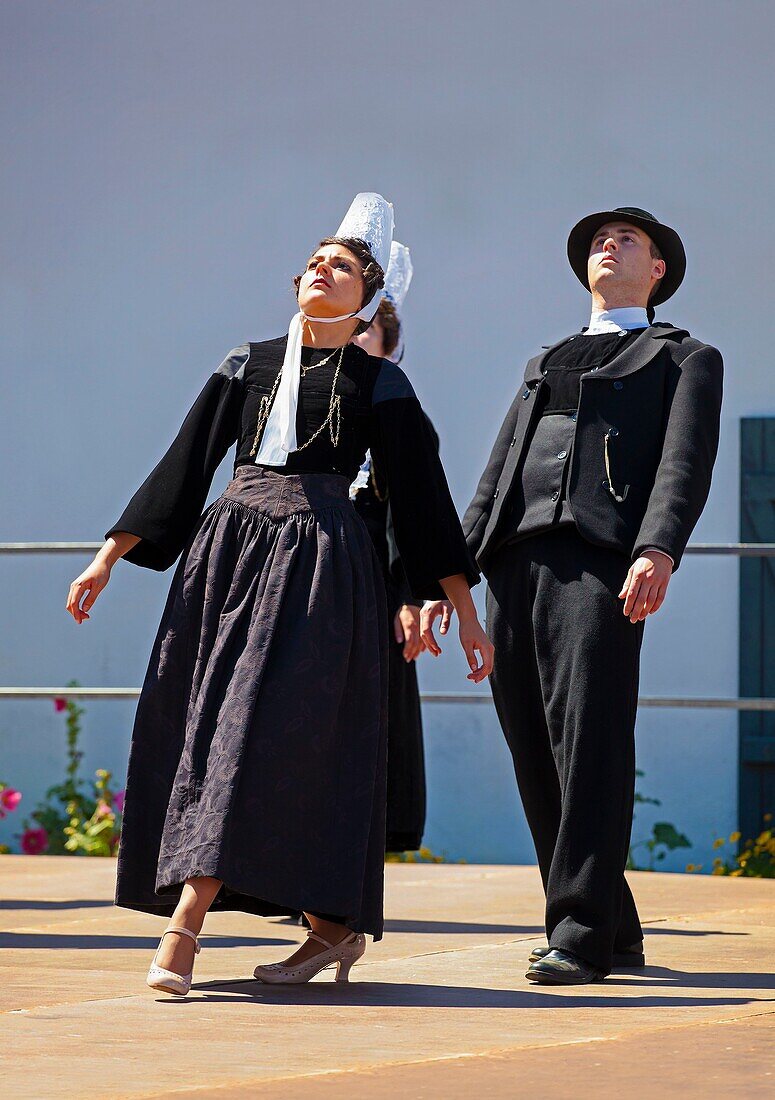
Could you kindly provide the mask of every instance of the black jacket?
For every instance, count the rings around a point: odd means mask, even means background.
[[[568,482],[568,498],[579,533],[593,543],[623,551],[634,560],[647,546],[663,550],[673,558],[675,570],[706,501],[718,445],[723,367],[720,351],[691,337],[687,331],[664,324],[653,324],[607,365],[583,374]],[[489,560],[504,539],[507,524],[500,522],[514,479],[520,476],[521,460],[533,426],[536,395],[542,383],[542,364],[550,348],[528,362],[522,385],[504,421],[474,497],[464,517],[463,526],[469,548],[486,574]],[[609,491],[605,460],[606,434],[611,480],[620,502]]]

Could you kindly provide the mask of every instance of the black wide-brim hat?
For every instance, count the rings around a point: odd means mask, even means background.
[[[570,232],[567,248],[568,256],[573,271],[586,289],[590,290],[588,279],[588,260],[591,243],[595,233],[602,225],[611,222],[625,222],[643,230],[654,242],[665,260],[666,272],[649,303],[650,306],[656,306],[670,298],[679,287],[684,277],[686,268],[686,255],[681,239],[675,230],[662,223],[646,210],[626,207],[594,213],[580,220]]]

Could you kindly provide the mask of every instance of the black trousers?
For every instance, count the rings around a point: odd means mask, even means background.
[[[496,648],[491,684],[497,712],[514,761],[518,785],[535,846],[546,895],[546,928],[550,946],[575,953],[608,974],[614,950],[624,950],[643,939],[636,907],[624,877],[632,820],[635,777],[634,732],[643,623],[633,624],[622,614],[623,602],[617,598],[630,564],[621,553],[597,547],[583,539],[573,526],[562,526],[503,546],[495,554],[488,574],[487,615],[488,633]]]

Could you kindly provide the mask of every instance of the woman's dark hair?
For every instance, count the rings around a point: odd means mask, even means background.
[[[330,245],[338,245],[347,249],[357,258],[361,265],[365,286],[361,309],[371,301],[378,290],[384,286],[384,273],[382,267],[378,264],[366,242],[360,238],[330,236],[323,239],[319,242],[318,248]],[[371,322],[360,320],[355,332],[355,336],[367,330]],[[297,298],[302,274],[294,276],[293,282]]]
[[[386,298],[382,298],[376,315],[379,319],[382,328],[383,338],[383,354],[387,357],[393,353],[398,345],[401,333],[401,324],[394,303]]]

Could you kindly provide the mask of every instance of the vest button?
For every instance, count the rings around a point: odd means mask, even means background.
[[[619,390],[623,389],[624,385],[625,384],[621,381],[618,380],[613,383],[614,389]]]
[[[557,454],[557,458],[560,459],[565,459],[567,456],[567,451],[563,450]]]
[[[516,442],[516,435],[511,441],[509,446],[512,447],[514,447]]]
[[[559,499],[559,492],[556,491],[552,494],[551,499],[554,503],[555,502]]]
[[[525,389],[522,394],[522,398],[525,399],[529,398],[530,394],[530,390],[529,389]]]
[[[497,499],[499,495],[499,489],[496,489],[493,495],[493,499]]]
[[[619,434],[618,430],[614,427],[613,427],[609,429],[609,433],[608,433],[611,438],[616,438]]]

